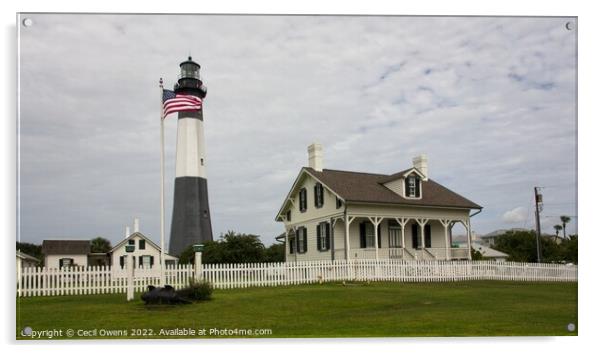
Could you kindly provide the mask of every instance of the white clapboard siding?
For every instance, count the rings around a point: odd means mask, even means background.
[[[291,285],[337,281],[381,281],[404,282],[432,282],[478,280],[537,281],[577,282],[578,267],[573,265],[484,261],[408,261],[393,259],[376,260],[366,259],[353,260],[313,261],[273,263],[221,264],[203,264],[199,277],[213,284],[215,288],[221,289]],[[114,293],[125,293],[127,289],[127,273],[124,269],[105,266],[91,266],[93,267],[45,268],[22,268],[17,278],[17,296],[22,297],[34,296],[79,295]],[[165,270],[166,283],[177,289],[187,286],[190,279],[198,277],[193,265],[167,266]],[[134,289],[139,292],[145,291],[148,285],[158,286],[160,282],[160,269],[156,267],[152,269],[136,268],[134,272]]]

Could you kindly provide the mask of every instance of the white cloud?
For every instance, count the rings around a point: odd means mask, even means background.
[[[504,222],[511,223],[518,223],[523,222],[526,220],[528,216],[526,208],[522,207],[517,207],[504,213],[502,218]]]

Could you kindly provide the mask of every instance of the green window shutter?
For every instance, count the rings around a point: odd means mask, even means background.
[[[304,235],[303,240],[303,251],[304,253],[307,252],[307,241],[308,243],[307,236],[307,228],[304,227],[303,230]]]
[[[428,224],[424,226],[425,232],[425,247],[430,248],[431,246],[431,226]]]
[[[420,179],[418,178],[416,178],[416,197],[420,197],[421,191],[421,185],[422,183]]]
[[[325,229],[326,231],[326,249],[329,250],[330,250],[331,234],[331,225],[330,223],[326,223]]]
[[[381,224],[379,224],[377,228],[378,245],[379,248],[383,247],[382,246],[381,237]]]
[[[63,259],[61,259],[63,258],[59,259],[59,268],[62,268],[63,266]]]
[[[317,183],[314,187],[314,205],[315,207],[319,207],[318,196],[318,185]]]
[[[366,248],[366,223],[362,222],[359,224],[360,228],[360,248]]]
[[[415,249],[419,248],[418,247],[418,224],[414,223],[411,228],[412,230],[412,247]]]
[[[405,185],[405,196],[408,197],[410,196],[410,188],[409,183],[408,181],[409,177],[406,177],[404,181]]]
[[[288,239],[289,241],[289,254],[294,254],[294,250],[295,242],[296,237],[290,237],[290,235]]]
[[[138,266],[141,267],[143,264],[143,256],[139,256]]]
[[[299,253],[301,252],[300,241],[299,239],[302,232],[301,228],[298,228],[296,231],[296,238],[295,236],[296,244],[296,252]]]
[[[120,256],[119,259],[120,267],[123,268],[124,266],[124,256]]]
[[[317,242],[316,240],[317,246],[317,250],[322,250],[321,247],[321,235],[322,237],[321,230],[321,225],[319,222],[316,227],[316,236]]]
[[[154,263],[154,256],[151,256],[150,259],[150,264],[151,268],[153,267]]]

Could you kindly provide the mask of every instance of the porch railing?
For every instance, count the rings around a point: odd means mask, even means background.
[[[454,260],[469,259],[468,248],[451,248],[447,249],[443,247],[439,247],[435,248],[416,249],[412,248],[378,248],[378,255],[379,259],[412,260],[422,260],[426,261],[437,260],[446,260],[447,256],[446,252],[449,250],[450,255],[449,259]],[[350,259],[375,259],[375,248],[354,248],[350,249]],[[344,254],[342,258],[344,259]]]

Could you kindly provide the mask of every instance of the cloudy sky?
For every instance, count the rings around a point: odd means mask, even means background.
[[[141,221],[141,231],[159,240],[159,76],[170,86],[176,82],[180,64],[189,54],[202,65],[201,72],[209,91],[204,107],[209,191],[214,237],[230,229],[259,235],[269,245],[283,227],[273,219],[300,168],[307,164],[306,146],[315,140],[324,144],[326,168],[390,174],[409,167],[415,154],[428,154],[430,177],[485,207],[482,213],[473,218],[473,227],[479,235],[501,228],[533,226],[533,186],[544,186],[543,228],[550,233],[560,214],[576,216],[576,31],[564,28],[570,18],[246,16],[48,15],[32,14],[33,26],[20,28],[20,239],[37,243],[46,238],[85,238],[104,236],[115,242],[123,237],[124,229],[136,215]],[[176,115],[166,120],[166,229],[169,236],[175,168]],[[574,216],[567,231],[575,232],[577,220]]]

